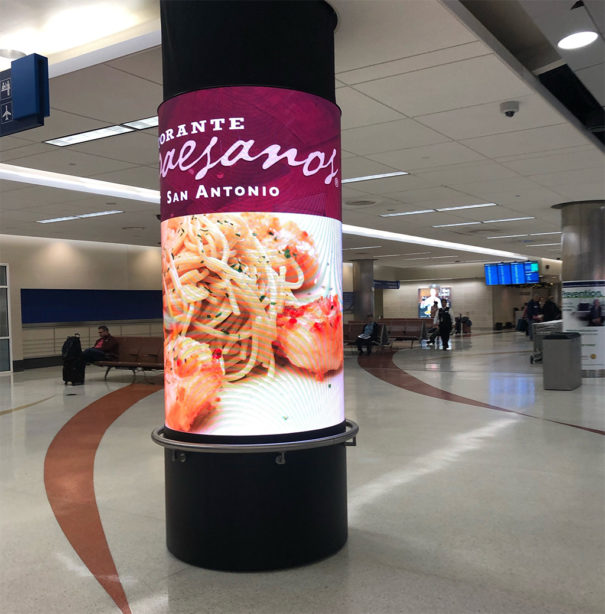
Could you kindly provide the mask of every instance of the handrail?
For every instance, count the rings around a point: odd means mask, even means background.
[[[153,430],[151,437],[155,443],[165,448],[182,452],[203,453],[263,453],[278,452],[282,453],[303,450],[342,444],[355,447],[359,426],[351,420],[346,420],[346,428],[345,432],[330,436],[307,440],[284,442],[249,444],[223,444],[187,442],[171,439],[165,436],[164,431],[165,427],[159,427]]]

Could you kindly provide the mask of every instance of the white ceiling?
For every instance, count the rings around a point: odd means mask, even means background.
[[[559,246],[532,247],[538,244],[559,242],[558,235],[529,237],[530,233],[560,231],[560,213],[551,206],[567,200],[605,199],[605,158],[599,143],[547,95],[531,74],[504,59],[450,10],[451,0],[336,0],[332,3],[340,20],[335,36],[337,101],[342,110],[343,179],[400,170],[410,175],[350,184],[343,186],[343,221],[349,224],[549,258],[560,256]],[[0,139],[0,162],[158,190],[155,128],[59,149],[43,142],[48,139],[155,115],[162,98],[160,49],[156,46],[121,57],[112,57],[112,47],[104,47],[106,61],[50,79],[51,115],[43,127]],[[0,233],[157,246],[159,239],[158,206],[149,204],[0,180]],[[405,257],[397,254],[426,251],[429,258],[475,259],[472,254],[415,245],[391,244],[345,235],[345,247],[381,245],[381,249],[344,251],[345,260],[374,257],[391,266],[406,266]],[[0,21],[0,46],[9,29],[35,21],[40,1],[20,2],[14,4],[11,22]],[[495,207],[385,218],[379,214],[473,204],[495,201]],[[51,224],[37,224],[35,220],[104,210],[121,208],[123,214]],[[534,216],[534,220],[440,228],[434,225],[515,217]],[[142,27],[158,19],[154,1],[139,0]],[[499,104],[508,100],[519,100],[520,110],[512,119],[500,114]],[[63,64],[78,53],[74,50],[56,55]],[[486,237],[516,234],[529,236],[497,239]],[[44,7],[64,7],[66,3],[55,0]],[[561,4],[556,0],[540,0],[540,6]],[[129,36],[118,32],[107,45]]]

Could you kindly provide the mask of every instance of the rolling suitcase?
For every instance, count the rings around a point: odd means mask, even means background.
[[[76,334],[67,338],[62,347],[63,371],[63,378],[64,384],[70,382],[74,385],[79,385],[84,383],[85,365],[81,358],[82,350],[79,335]]]

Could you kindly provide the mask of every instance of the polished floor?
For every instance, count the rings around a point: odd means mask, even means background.
[[[271,573],[223,573],[191,567],[170,556],[164,544],[163,452],[150,439],[150,431],[163,423],[162,391],[153,378],[139,375],[133,387],[127,374],[114,372],[105,383],[102,370],[89,366],[84,387],[63,387],[60,368],[39,369],[0,377],[0,613],[5,614],[56,613],[97,614],[349,613],[360,614],[596,614],[605,612],[605,482],[604,477],[605,379],[587,379],[575,391],[543,391],[541,365],[529,364],[531,344],[518,332],[454,338],[452,351],[405,347],[397,352],[345,358],[346,415],[361,425],[356,447],[348,448],[349,541],[338,554],[310,566]]]

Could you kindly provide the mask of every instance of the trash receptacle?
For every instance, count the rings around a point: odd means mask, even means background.
[[[543,339],[543,384],[545,390],[573,390],[582,385],[581,356],[581,335],[575,332],[547,334]]]

